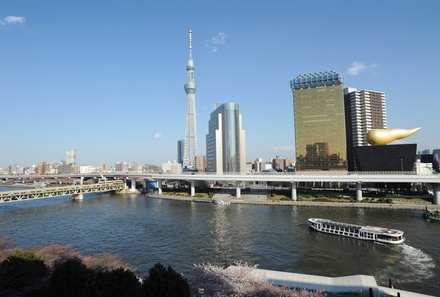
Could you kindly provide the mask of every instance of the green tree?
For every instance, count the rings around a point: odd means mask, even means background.
[[[79,297],[88,296],[87,292],[88,282],[94,277],[94,272],[86,267],[79,258],[72,258],[74,259],[69,259],[62,263],[56,265],[50,279],[50,286],[49,290],[51,296],[56,297]]]
[[[187,280],[182,277],[182,275],[173,270],[169,265],[167,269],[162,265],[158,263],[152,267],[149,271],[149,276],[144,281],[142,287],[142,296],[155,297],[160,297],[164,296],[171,297],[190,297],[190,289]]]
[[[141,286],[139,281],[132,271],[126,270],[121,268],[115,270],[109,271],[99,272],[94,275],[93,281],[89,282],[88,286],[87,291],[90,296],[99,297],[134,297],[139,295],[140,290]]]
[[[31,286],[48,275],[48,269],[41,258],[37,257],[34,253],[27,251],[24,252],[20,251],[16,251],[4,261],[0,265],[0,288],[5,289],[19,290]]]

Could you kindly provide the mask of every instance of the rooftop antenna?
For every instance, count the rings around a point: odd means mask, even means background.
[[[192,31],[193,30],[189,29],[189,58],[192,59]]]

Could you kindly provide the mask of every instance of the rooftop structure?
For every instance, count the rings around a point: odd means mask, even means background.
[[[332,71],[325,71],[327,72],[322,72],[310,74],[299,75],[291,81],[291,89],[303,89],[319,87],[338,85],[343,84],[344,80],[342,74]]]

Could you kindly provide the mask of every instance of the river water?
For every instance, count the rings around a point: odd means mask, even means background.
[[[421,211],[401,210],[318,207],[235,205],[219,205],[147,198],[143,195],[88,194],[83,201],[72,201],[70,197],[63,197],[34,201],[0,204],[0,235],[22,247],[30,247],[53,243],[71,246],[83,254],[92,255],[107,252],[115,254],[131,265],[137,267],[140,274],[144,276],[148,274],[148,269],[156,263],[170,265],[178,271],[190,275],[193,263],[212,263],[220,265],[240,261],[256,264],[259,268],[327,276],[341,276],[357,274],[375,275],[378,284],[387,285],[389,277],[394,281],[395,287],[421,293],[439,295],[440,289],[440,224],[428,223],[423,220]],[[406,243],[397,247],[315,232],[307,227],[308,217],[325,218],[338,221],[363,225],[374,225],[399,229],[406,233]]]

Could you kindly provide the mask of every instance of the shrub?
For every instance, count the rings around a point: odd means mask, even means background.
[[[183,278],[180,274],[174,271],[169,265],[167,269],[162,265],[158,263],[153,266],[149,271],[149,276],[144,281],[142,285],[142,296],[155,297],[167,296],[168,297],[183,297],[190,296],[190,289],[187,280]]]
[[[97,272],[94,276],[93,280],[89,282],[87,291],[90,296],[122,297],[132,297],[138,296],[141,286],[138,279],[131,271],[120,268],[115,270],[102,272]]]
[[[49,245],[33,249],[34,253],[38,256],[44,259],[45,263],[52,269],[57,262],[59,264],[66,261],[69,259],[79,258],[80,254],[72,249],[71,247],[67,246],[60,245],[54,244]]]
[[[29,251],[14,251],[7,259],[0,264],[0,288],[5,289],[20,290],[34,285],[34,284],[48,275],[48,270],[42,259]]]
[[[194,196],[194,197],[199,198],[204,198],[208,196],[204,193],[196,193]]]
[[[110,271],[119,269],[128,270],[134,270],[130,267],[126,263],[122,262],[118,256],[107,253],[104,253],[97,257],[91,256],[85,256],[81,257],[82,262],[90,269],[96,272]]]
[[[86,294],[87,282],[91,280],[93,276],[93,271],[89,269],[82,263],[80,259],[76,258],[72,259],[69,259],[62,263],[56,265],[51,276],[50,281],[50,286],[49,290],[51,296],[56,297],[66,297],[87,296]]]

